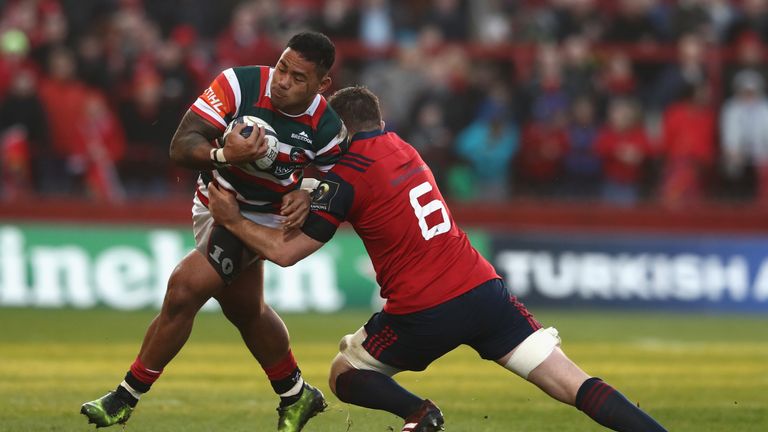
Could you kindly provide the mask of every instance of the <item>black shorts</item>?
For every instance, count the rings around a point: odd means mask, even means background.
[[[422,311],[400,315],[390,314],[384,311],[374,314],[364,326],[367,334],[363,346],[369,354],[385,364],[404,370],[421,371],[438,358],[464,344],[476,350],[483,359],[496,360],[507,354],[541,326],[515,296],[510,296],[501,279],[494,279],[482,284],[462,295],[439,305]]]

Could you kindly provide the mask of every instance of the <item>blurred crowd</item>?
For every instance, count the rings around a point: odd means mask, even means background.
[[[167,155],[168,144],[183,113],[220,70],[240,64],[274,64],[291,34],[304,29],[321,30],[337,42],[339,52],[333,73],[334,87],[365,84],[381,97],[388,129],[396,131],[420,151],[434,171],[445,194],[454,200],[504,201],[521,197],[608,203],[627,206],[646,201],[675,207],[719,199],[768,204],[768,106],[764,47],[768,40],[768,0],[253,0],[249,1],[159,0],[0,0],[0,200],[26,199],[30,196],[83,196],[110,201],[191,195],[194,173],[172,166]]]

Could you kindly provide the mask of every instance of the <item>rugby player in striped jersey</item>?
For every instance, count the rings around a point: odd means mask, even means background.
[[[225,315],[239,330],[247,347],[265,371],[275,392],[280,396],[278,431],[300,431],[308,419],[327,407],[322,393],[305,382],[290,349],[287,329],[279,316],[263,300],[263,262],[230,233],[215,223],[208,209],[208,185],[212,182],[236,196],[241,213],[252,222],[286,230],[300,226],[306,217],[309,204],[308,194],[299,190],[304,168],[311,163],[323,173],[335,165],[347,146],[346,129],[321,94],[332,84],[328,73],[335,59],[335,46],[321,33],[305,32],[291,38],[275,67],[261,66],[234,67],[221,72],[185,114],[171,142],[170,155],[176,164],[200,171],[192,211],[196,248],[181,261],[170,277],[161,312],[150,324],[137,357],[116,390],[81,407],[81,412],[100,428],[127,421],[142,394],[146,392],[189,338],[196,312],[211,298],[217,299]],[[246,125],[237,123],[220,148],[217,144],[230,121],[245,115],[259,117],[271,125],[279,140],[277,157],[267,170],[245,169],[243,165],[263,158],[267,152],[264,128],[255,128],[247,138],[240,133]]]

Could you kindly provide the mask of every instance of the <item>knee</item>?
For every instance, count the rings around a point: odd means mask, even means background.
[[[250,329],[252,325],[256,325],[262,318],[269,319],[270,313],[275,313],[270,308],[262,303],[260,307],[248,307],[243,304],[237,303],[232,304],[225,302],[221,304],[223,313],[229,322],[241,331],[243,330]]]
[[[339,397],[337,390],[337,380],[340,375],[354,368],[345,360],[341,354],[337,354],[332,363],[329,375],[329,386],[332,392],[338,397]]]
[[[173,317],[190,313],[195,314],[212,295],[212,293],[198,282],[196,283],[193,278],[188,277],[181,272],[175,271],[169,279],[163,305],[163,313],[168,316]]]

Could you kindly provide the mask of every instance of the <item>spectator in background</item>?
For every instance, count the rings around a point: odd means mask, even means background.
[[[740,8],[736,18],[734,19],[726,32],[726,42],[731,45],[738,40],[743,33],[751,31],[756,33],[764,43],[768,42],[768,0],[742,0],[740,3]]]
[[[602,18],[604,14],[598,13],[597,0],[570,0],[564,1],[554,2],[556,22],[556,32],[557,40],[563,41],[573,36],[583,37],[590,41],[597,41],[601,39],[605,26]]]
[[[444,184],[445,180],[444,175],[448,173],[449,166],[453,161],[453,152],[452,148],[453,136],[447,124],[443,104],[437,99],[426,99],[419,105],[414,117],[416,122],[408,130],[408,141],[422,156],[425,161],[435,172],[435,177],[438,184]]]
[[[568,146],[568,138],[566,130],[567,119],[565,110],[556,105],[551,113],[543,113],[542,121],[534,121],[526,125],[523,131],[520,149],[516,160],[517,177],[519,181],[519,189],[525,192],[545,196],[553,196],[560,188],[563,171],[563,162]]]
[[[468,39],[469,34],[468,23],[469,25],[467,5],[463,0],[432,0],[430,9],[426,15],[426,24],[431,25],[437,28],[446,40],[453,41],[464,41]]]
[[[264,16],[263,9],[259,7],[258,2],[249,1],[238,4],[232,12],[232,18],[228,27],[216,40],[216,58],[219,70],[234,66],[241,66],[253,64],[274,64],[280,56],[280,46],[272,37],[267,26],[270,17]]]
[[[210,82],[212,78],[211,66],[212,62],[212,56],[203,40],[200,40],[197,32],[194,27],[187,25],[182,25],[172,29],[168,42],[171,42],[178,46],[181,51],[182,61],[184,68],[191,78],[195,88],[202,88]]]
[[[315,27],[317,30],[325,34],[330,38],[353,39],[357,38],[360,30],[360,16],[353,4],[353,0],[329,0],[324,3],[322,10],[316,18]]]
[[[92,199],[116,203],[124,201],[125,193],[115,165],[123,156],[125,149],[125,137],[121,126],[101,95],[91,91],[87,96],[83,110],[77,123],[71,126],[75,129],[80,147],[74,157],[80,158],[84,171],[84,181],[86,192]]]
[[[670,29],[671,36],[676,39],[680,38],[688,34],[694,34],[708,40],[713,40],[712,18],[708,9],[708,3],[714,3],[710,0],[678,0],[671,6]]]
[[[169,190],[169,175],[172,170],[167,148],[175,130],[173,122],[177,123],[181,115],[176,104],[169,104],[164,97],[163,82],[158,74],[151,73],[138,74],[135,79],[131,98],[122,102],[120,106],[120,116],[126,129],[126,137],[128,144],[124,160],[119,163],[119,170],[129,196],[161,196]]]
[[[585,37],[580,35],[574,35],[569,37],[564,41],[562,50],[565,63],[563,70],[564,82],[564,89],[571,101],[579,97],[587,95],[595,95],[597,92],[597,70],[589,40]]]
[[[722,89],[727,98],[732,96],[734,79],[739,72],[747,70],[753,71],[758,74],[763,78],[764,82],[768,82],[768,68],[763,60],[764,52],[764,45],[757,33],[748,31],[741,34],[735,45],[736,55],[735,62],[730,62],[725,65],[722,84]]]
[[[634,97],[637,92],[638,85],[632,67],[630,59],[626,54],[619,51],[614,51],[609,55],[599,78],[599,83],[602,93],[609,97]]]
[[[665,69],[660,76],[655,86],[652,98],[647,105],[656,111],[660,111],[681,97],[686,89],[704,82],[707,78],[704,54],[705,46],[703,39],[697,34],[690,33],[681,37],[678,41],[678,61]]]
[[[264,28],[261,10],[256,2],[250,1],[239,4],[232,12],[230,24],[224,32],[216,40],[216,52],[218,68],[223,69],[230,67],[257,64],[274,64],[282,52],[280,46]]]
[[[602,196],[605,201],[614,204],[626,206],[635,204],[640,196],[641,186],[644,179],[646,165],[652,155],[652,148],[648,137],[639,120],[638,107],[634,100],[622,98],[612,100],[609,107],[607,124],[602,128],[597,138],[596,149],[601,158],[604,171],[602,190]]]
[[[653,10],[657,0],[620,0],[616,15],[612,17],[604,38],[603,42],[609,44],[638,44],[643,51],[650,52],[657,48],[664,39],[664,30],[654,18]],[[647,89],[652,89],[655,80],[662,68],[657,62],[641,58],[633,62],[632,67],[638,89],[645,95]]]
[[[75,75],[75,60],[72,52],[64,48],[59,48],[51,52],[49,60],[49,73],[42,81],[40,87],[40,97],[46,112],[50,128],[53,147],[53,158],[45,171],[58,180],[56,184],[60,192],[74,194],[89,195],[96,199],[120,200],[121,196],[120,188],[109,188],[109,184],[114,184],[108,173],[114,169],[110,166],[120,158],[124,150],[124,138],[120,124],[106,103],[104,95],[97,90],[86,87]]]
[[[711,27],[710,32],[710,41],[720,43],[727,39],[727,33],[730,26],[736,15],[734,8],[730,0],[708,0],[705,6],[707,10]]]
[[[553,113],[558,112],[565,113],[569,104],[568,95],[564,86],[563,68],[561,56],[557,46],[549,44],[541,44],[538,50],[536,70],[526,87],[525,94],[528,104],[525,108],[526,113],[532,117],[534,122],[544,122]]]
[[[0,98],[4,97],[13,80],[14,75],[19,71],[23,69],[33,69],[35,65],[28,57],[29,49],[29,41],[26,35],[22,31],[15,29],[10,29],[4,31],[0,30]]]
[[[414,102],[419,96],[421,91],[429,84],[426,75],[426,69],[429,59],[419,43],[402,44],[395,59],[376,62],[364,68],[360,76],[360,81],[374,93],[380,95],[381,107],[388,124],[393,130],[402,130],[409,126],[411,110]]]
[[[598,192],[602,173],[601,160],[596,151],[596,143],[599,130],[597,124],[594,99],[588,96],[584,96],[575,100],[570,110],[571,120],[567,130],[568,148],[564,162],[565,179],[564,184],[564,193],[566,197],[585,198],[595,198]]]
[[[487,98],[481,106],[477,117],[468,127],[461,131],[456,140],[456,151],[458,155],[468,162],[474,182],[474,189],[473,198],[482,201],[502,201],[510,198],[510,171],[513,158],[519,146],[519,133],[516,126],[512,120],[509,98],[509,93],[505,85],[499,82],[492,84]]]
[[[28,69],[22,69],[16,72],[6,96],[0,100],[0,141],[2,145],[3,176],[6,186],[3,195],[8,198],[8,187],[17,191],[20,197],[33,190],[44,193],[52,189],[52,184],[60,180],[46,171],[47,161],[51,152],[48,133],[49,129],[44,109],[37,94],[35,73]]]
[[[360,26],[359,35],[363,44],[370,48],[383,48],[393,42],[395,37],[395,29],[392,17],[390,2],[387,0],[362,0],[360,8]]]
[[[765,97],[764,90],[765,82],[759,74],[753,71],[746,70],[737,74],[734,80],[735,94],[724,105],[721,116],[721,135],[722,154],[725,176],[732,185],[741,186],[735,190],[743,190],[743,185],[749,181],[751,170],[756,178],[756,201],[763,205],[768,204],[768,102]]]
[[[618,0],[619,5],[615,15],[609,21],[604,37],[603,41],[607,43],[657,43],[663,39],[663,32],[654,21],[651,13],[654,2],[653,0]]]
[[[103,91],[109,91],[114,82],[110,72],[108,62],[105,53],[104,41],[95,33],[89,33],[83,35],[78,42],[76,51],[78,75],[88,86],[99,88]]]
[[[75,127],[81,119],[90,90],[75,76],[75,60],[71,51],[65,48],[58,48],[50,53],[48,61],[48,73],[40,81],[39,93],[41,101],[46,111],[46,115],[49,126],[53,150],[49,166],[44,169],[53,178],[59,178],[57,182],[51,184],[59,190],[51,192],[58,193],[80,194],[84,193],[82,181],[85,170],[83,144]]]
[[[705,191],[715,157],[716,115],[710,104],[710,91],[706,84],[687,85],[680,100],[666,109],[663,115],[663,122],[660,153],[663,165],[663,171],[659,193],[661,201],[668,206],[678,206],[698,202],[704,197]]]

